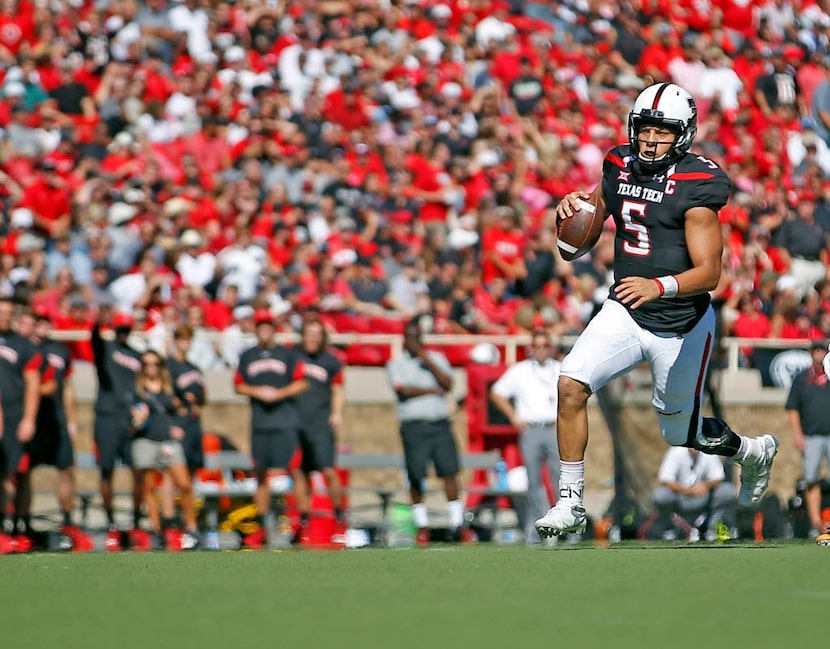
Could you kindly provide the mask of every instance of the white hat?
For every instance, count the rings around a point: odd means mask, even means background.
[[[31,228],[34,223],[34,217],[33,212],[28,208],[23,207],[14,209],[11,213],[9,222],[10,227],[25,228]]]
[[[253,317],[255,312],[252,306],[246,305],[241,305],[234,308],[232,314],[235,320],[240,320]]]
[[[6,97],[22,97],[25,93],[25,86],[21,82],[17,81],[12,81],[14,82],[7,83],[3,89],[3,95]]]
[[[292,309],[291,303],[279,296],[277,296],[270,306],[269,309],[274,316],[277,317],[284,314],[288,312]]]
[[[444,97],[451,98],[457,98],[461,96],[463,92],[462,86],[456,82],[446,82],[441,88],[441,93]]]
[[[108,220],[110,225],[117,226],[121,225],[127,222],[131,219],[138,213],[138,209],[134,206],[121,202],[116,202],[109,207],[108,214]]]
[[[475,245],[478,241],[479,238],[478,233],[472,231],[461,229],[453,229],[449,234],[447,239],[451,248],[457,250],[469,247]]]
[[[188,213],[193,207],[193,203],[185,198],[179,197],[175,197],[168,200],[164,203],[164,212],[167,217],[175,217],[179,215]]]
[[[201,247],[203,243],[202,235],[195,229],[186,229],[180,236],[178,242],[181,247]]]
[[[113,152],[119,148],[128,147],[132,148],[134,144],[134,138],[129,132],[121,131],[114,136],[112,143],[108,147],[108,152]]]
[[[132,187],[125,190],[123,194],[123,200],[127,203],[138,203],[146,200],[146,195],[144,191],[140,188],[136,187]]]
[[[780,292],[791,290],[796,290],[800,287],[797,279],[791,275],[782,275],[777,279],[776,284],[776,289]]]
[[[224,61],[228,63],[234,63],[242,61],[245,59],[245,50],[241,47],[237,45],[234,45],[225,50],[224,55]]]
[[[477,154],[476,159],[480,167],[491,167],[499,164],[499,154],[490,149],[483,149]]]
[[[433,6],[431,10],[432,15],[436,18],[448,18],[452,15],[452,11],[450,7],[444,4],[438,4]]]

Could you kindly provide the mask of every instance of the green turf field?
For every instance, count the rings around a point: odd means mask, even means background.
[[[605,549],[584,545],[551,549],[485,545],[402,550],[313,551],[62,555],[0,556],[0,643],[16,649],[86,648],[131,649],[182,648],[360,648],[607,647],[617,649],[711,647],[796,649],[826,642],[830,607],[830,549],[806,543],[759,546],[713,546],[624,545]]]

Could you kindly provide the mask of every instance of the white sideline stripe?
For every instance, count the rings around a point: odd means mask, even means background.
[[[558,247],[566,252],[571,253],[575,253],[578,249],[578,248],[561,240],[557,240]]]

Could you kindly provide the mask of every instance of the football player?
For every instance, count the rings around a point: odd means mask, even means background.
[[[637,97],[628,119],[629,144],[613,148],[604,158],[602,181],[591,193],[579,190],[567,194],[555,208],[559,219],[570,218],[577,210],[577,199],[587,199],[612,216],[616,224],[614,280],[609,299],[587,326],[563,362],[559,381],[558,426],[561,473],[558,502],[535,524],[542,537],[585,530],[586,520],[583,502],[584,455],[588,440],[587,400],[593,392],[646,360],[651,368],[654,388],[652,400],[664,439],[671,445],[693,447],[705,453],[727,456],[742,467],[739,505],[756,503],[766,489],[779,442],[770,434],[751,439],[734,433],[723,420],[701,416],[701,400],[714,339],[715,317],[708,294],[717,286],[720,277],[723,242],[717,213],[727,200],[732,182],[714,161],[689,152],[696,134],[697,110],[691,94],[673,83],[658,83],[645,88]]]

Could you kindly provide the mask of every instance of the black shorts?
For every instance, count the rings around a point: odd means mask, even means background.
[[[402,422],[400,428],[404,451],[407,474],[410,485],[420,488],[421,481],[426,477],[429,460],[433,462],[437,477],[448,477],[456,474],[460,471],[460,466],[457,448],[450,426],[449,420],[443,419],[434,421],[422,421]]]
[[[191,426],[183,426],[185,433],[184,437],[181,442],[188,468],[192,471],[203,467],[204,463],[203,458],[203,436],[200,426]]]
[[[15,473],[25,473],[29,471],[28,453],[20,443],[17,438],[17,429],[20,419],[9,419],[3,418],[3,434],[0,440],[0,472],[7,475]]]
[[[264,471],[270,469],[287,469],[298,446],[298,434],[296,429],[292,428],[283,429],[266,429],[254,430],[252,434],[252,457],[255,469],[259,471]]]
[[[333,431],[328,427],[315,429],[300,429],[299,438],[302,455],[302,470],[306,473],[334,467],[335,459],[335,448]]]
[[[61,470],[72,467],[74,463],[74,456],[72,442],[68,432],[64,426],[58,424],[53,428],[43,428],[39,426],[32,441],[29,445],[30,463],[31,468],[42,465],[51,466]]]
[[[125,419],[120,413],[95,412],[94,438],[99,466],[102,472],[111,472],[115,468],[117,460],[121,461],[124,466],[132,467],[132,454],[131,449],[133,438],[130,430],[129,419]]]

